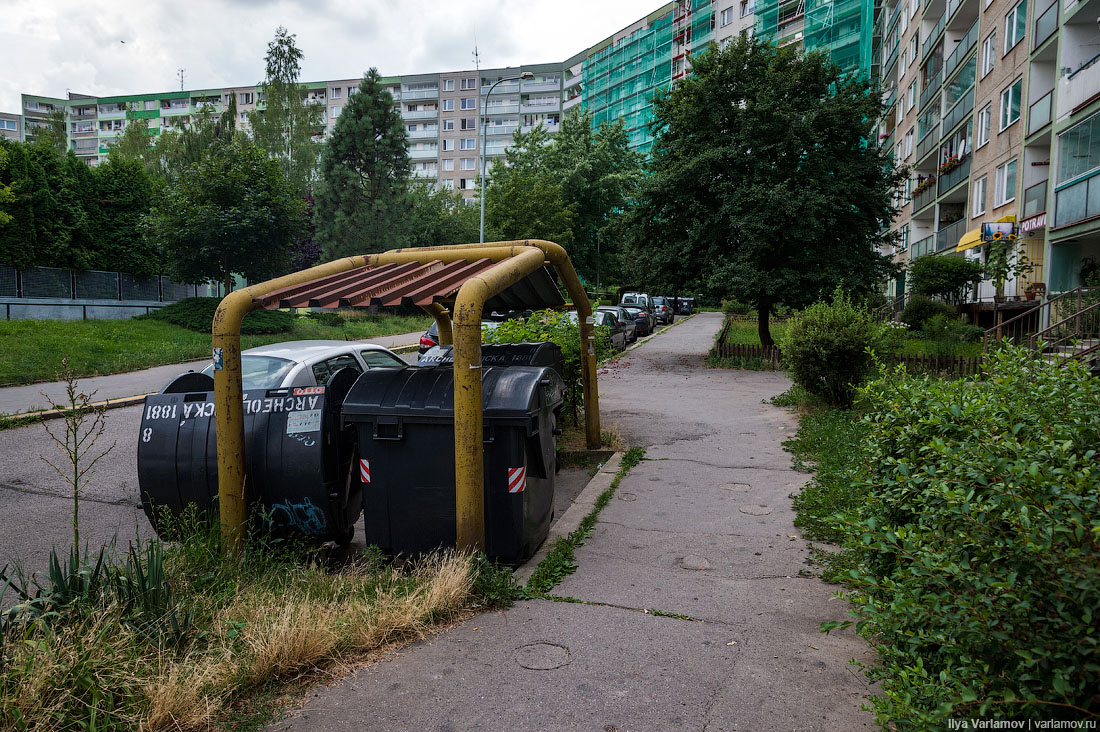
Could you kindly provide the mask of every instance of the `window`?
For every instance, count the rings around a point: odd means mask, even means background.
[[[981,50],[981,73],[980,78],[984,78],[992,69],[995,63],[996,33],[994,29],[986,38],[983,42]]]
[[[248,113],[246,112],[241,112],[240,111],[239,116],[241,122],[247,122],[248,117]]]
[[[461,110],[469,110],[476,109],[476,98],[461,98]]]
[[[341,355],[314,365],[312,369],[317,383],[320,387],[326,385],[333,375],[342,368],[350,368],[358,372],[362,373],[362,368],[353,355]]]
[[[1001,95],[1000,130],[1002,131],[1020,119],[1020,107],[1022,88],[1022,77],[1017,79],[1014,83],[1003,91]]]
[[[460,161],[460,169],[467,171],[471,170],[475,170],[475,158],[462,158]]]
[[[364,350],[359,353],[368,369],[375,368],[402,368],[407,365],[404,361],[394,356],[387,351],[371,350]]]
[[[454,111],[454,99],[442,99],[442,111]]]
[[[1012,160],[996,169],[995,174],[995,186],[994,207],[996,208],[1011,202],[1015,199],[1017,160]]]
[[[900,55],[899,62],[899,66],[901,70],[901,74],[903,77],[908,66],[908,48],[902,50]]]
[[[455,140],[446,138],[442,140],[442,151],[455,151]]]
[[[337,99],[341,98],[342,91],[341,87],[334,87],[330,89],[330,97],[333,99]]]
[[[442,167],[443,171],[448,172],[454,170],[454,159],[444,159],[442,162]]]
[[[916,15],[920,5],[919,0],[910,0],[910,16],[913,17]]]
[[[476,150],[476,138],[462,138],[460,142],[460,150]]]
[[[741,0],[740,7],[740,17],[745,17],[752,14],[755,9],[755,4],[754,0]]]
[[[472,77],[461,79],[461,90],[472,90],[477,88],[476,78]]]
[[[919,49],[919,33],[917,33],[912,36],[910,43],[909,54],[914,63],[918,61],[919,57],[918,53]]]
[[[453,190],[455,186],[454,183],[455,183],[454,179],[449,178],[440,180],[443,189],[449,190]]]
[[[443,130],[447,131],[455,129],[455,119],[444,119],[442,123],[443,125]]]
[[[978,112],[977,129],[977,147],[979,148],[989,143],[992,111],[992,104],[990,104]]]
[[[733,8],[731,7],[725,9],[721,11],[720,26],[724,27],[732,23],[733,17]]]
[[[912,110],[916,104],[917,95],[916,92],[916,83],[915,81],[908,86],[906,102],[907,110],[908,111]]]
[[[899,30],[900,34],[904,34],[907,30],[909,25],[909,15],[902,10],[900,18],[900,23]]]
[[[474,190],[476,181],[471,178],[464,178],[459,180],[459,189],[464,190]]]
[[[454,79],[446,79],[442,81],[442,91],[453,91],[455,87]]]
[[[330,111],[330,119],[336,119],[340,115],[342,107],[338,106],[333,106]]]
[[[914,131],[911,129],[905,133],[904,141],[905,149],[905,159],[912,155],[913,151]]]
[[[1059,136],[1057,183],[1061,184],[1100,169],[1100,115],[1094,115]]]
[[[1020,4],[1015,7],[1006,15],[1005,24],[1005,46],[1004,51],[1006,54],[1020,42],[1024,38],[1026,27],[1026,8],[1027,0],[1021,0]]]
[[[476,129],[476,118],[463,118],[461,121],[460,129],[465,130],[472,130]]]
[[[357,89],[356,87],[347,87],[347,97],[349,97],[356,93]]]
[[[984,214],[986,210],[987,176],[984,176],[974,182],[973,187],[973,201],[972,214],[974,218]]]

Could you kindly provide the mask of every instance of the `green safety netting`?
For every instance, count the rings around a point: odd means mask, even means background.
[[[756,0],[756,35],[763,37],[769,37],[781,45],[799,41],[805,50],[826,49],[835,62],[847,71],[859,71],[870,75],[873,56],[874,0]]]

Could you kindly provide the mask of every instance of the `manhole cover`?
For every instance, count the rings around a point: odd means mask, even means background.
[[[739,483],[735,482],[722,485],[721,487],[726,490],[740,492],[748,492],[751,488],[750,484],[744,483]]]
[[[615,497],[619,500],[630,502],[636,501],[638,497],[634,494],[629,492],[616,492]]]
[[[522,646],[516,649],[515,660],[521,667],[531,670],[551,670],[568,664],[570,660],[570,652],[565,646],[549,643],[539,642]]]
[[[749,505],[741,505],[738,510],[743,513],[750,515],[759,516],[770,514],[773,511],[771,507],[764,505]]]
[[[709,569],[710,565],[708,560],[704,557],[697,555],[686,555],[679,560],[679,566],[685,570],[700,571]]]

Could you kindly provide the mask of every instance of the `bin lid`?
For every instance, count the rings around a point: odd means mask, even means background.
[[[344,401],[342,413],[345,417],[368,416],[445,417],[453,420],[454,408],[452,367],[428,368],[411,366],[401,369],[383,369],[367,371],[360,376]],[[482,392],[484,418],[525,418],[534,416],[547,405],[556,406],[564,395],[564,384],[556,371],[549,367],[514,367],[504,368],[488,367],[483,369]]]
[[[484,366],[553,366],[560,367],[563,359],[561,348],[557,344],[550,342],[527,342],[525,343],[485,344],[481,345],[481,361]],[[419,357],[417,366],[453,365],[453,345],[434,346]]]

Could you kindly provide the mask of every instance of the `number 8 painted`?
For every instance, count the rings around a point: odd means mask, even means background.
[[[152,428],[145,428],[142,433],[142,442],[146,443],[150,442],[152,433]]]

